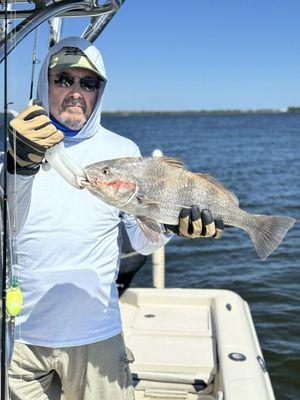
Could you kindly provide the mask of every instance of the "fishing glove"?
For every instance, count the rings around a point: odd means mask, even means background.
[[[56,128],[52,123],[44,109],[38,101],[34,101],[33,105],[28,107],[10,122],[9,135],[9,145],[7,161],[7,169],[9,173],[15,173],[22,175],[33,175],[37,173],[45,155],[46,150],[62,141],[64,137],[63,133]]]
[[[179,225],[164,225],[167,231],[170,231],[178,235],[183,236],[187,238],[207,237],[213,237],[218,240],[222,235],[224,228],[223,219],[215,219],[214,221],[210,211],[206,209],[200,211],[198,206],[193,206],[188,209],[182,209],[179,215]]]

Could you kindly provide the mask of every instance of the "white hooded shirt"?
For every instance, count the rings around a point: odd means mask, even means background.
[[[82,345],[99,341],[115,336],[122,331],[116,284],[120,259],[119,225],[121,220],[119,210],[104,203],[86,190],[79,190],[71,186],[53,169],[47,172],[41,169],[35,176],[9,176],[9,199],[11,210],[19,225],[16,241],[17,264],[15,271],[18,275],[24,298],[22,310],[16,322],[15,337],[16,341],[29,344],[56,348]],[[100,93],[93,112],[86,124],[75,137],[65,138],[66,150],[78,164],[84,166],[101,160],[140,155],[138,147],[130,140],[108,131],[100,125],[102,94]],[[63,40],[50,50],[41,69],[39,78],[37,96],[48,112],[48,67],[51,56],[64,46],[76,46],[86,53],[89,59],[104,77],[106,76],[101,56],[97,49],[86,40],[74,36]],[[159,243],[155,246],[147,240],[132,216],[126,215],[124,220],[126,229],[134,249],[143,254],[149,254],[167,242],[171,236],[162,235]]]

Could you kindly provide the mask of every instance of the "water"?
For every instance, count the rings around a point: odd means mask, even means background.
[[[191,241],[175,237],[166,248],[166,287],[203,288],[220,288],[232,290],[239,294],[249,303],[262,349],[269,371],[277,400],[300,400],[300,304],[299,300],[300,270],[300,164],[299,150],[300,146],[300,114],[278,114],[268,115],[150,116],[104,117],[102,122],[104,126],[135,141],[140,147],[143,154],[148,156],[156,148],[161,149],[165,154],[183,159],[190,170],[210,173],[221,180],[232,191],[239,197],[241,207],[250,212],[291,216],[297,219],[293,229],[289,232],[281,246],[263,263],[259,260],[247,234],[238,229],[227,230],[220,241],[202,239]],[[141,270],[134,279],[133,286],[151,286],[150,259],[147,266]]]

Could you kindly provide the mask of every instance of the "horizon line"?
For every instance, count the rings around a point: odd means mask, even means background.
[[[203,109],[197,110],[117,110],[113,111],[105,110],[102,111],[102,115],[109,115],[113,114],[124,115],[140,114],[147,115],[152,114],[150,115],[157,114],[155,115],[162,114],[187,114],[185,115],[192,114],[255,114],[259,113],[261,114],[265,113],[269,114],[286,113],[300,113],[300,106],[296,107],[292,107],[282,108],[272,108],[250,109],[211,109],[207,110]]]

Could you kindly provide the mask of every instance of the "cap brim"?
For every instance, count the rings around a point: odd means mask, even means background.
[[[49,66],[49,70],[50,69],[54,71],[61,71],[68,68],[87,69],[85,70],[93,72],[97,75],[106,82],[106,78],[103,77],[98,70],[92,68],[81,66],[80,66],[77,64],[71,64],[67,63],[65,64],[61,64],[53,66],[54,67]]]

